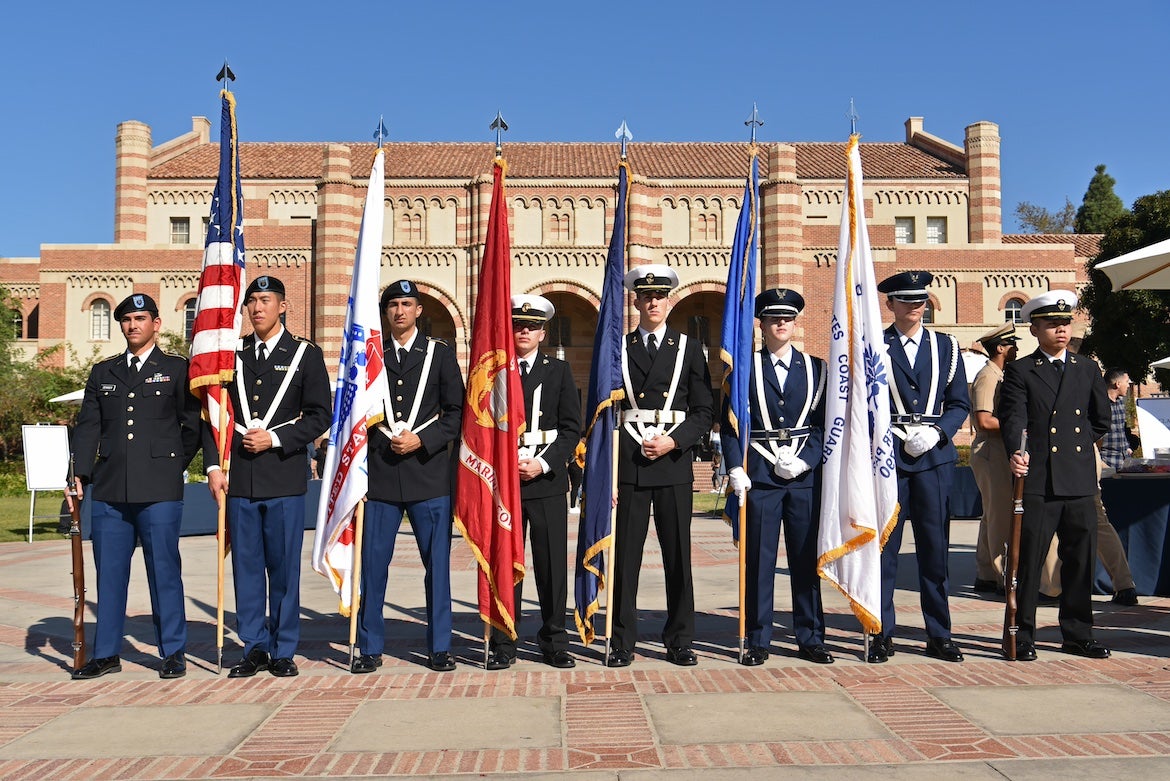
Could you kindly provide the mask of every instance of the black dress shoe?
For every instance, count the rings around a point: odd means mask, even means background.
[[[830,652],[822,645],[815,645],[813,646],[801,646],[798,650],[798,657],[805,660],[818,664],[830,664],[834,663],[834,659]]]
[[[697,658],[693,650],[688,647],[678,647],[674,648],[668,648],[666,654],[667,661],[678,666],[693,666],[697,665]]]
[[[428,658],[428,667],[434,671],[439,672],[447,672],[456,670],[456,665],[454,657],[448,651],[441,651],[430,654]]]
[[[748,647],[740,661],[743,666],[760,666],[768,659],[770,654],[767,649],[760,647]]]
[[[567,650],[557,650],[555,651],[546,651],[542,652],[542,661],[546,664],[555,668],[564,669],[575,668],[575,660]]]
[[[627,667],[631,665],[632,661],[632,656],[631,652],[626,650],[617,649],[611,651],[607,660],[607,666],[613,668]]]
[[[977,578],[974,582],[973,589],[975,592],[986,593],[996,592],[1000,587],[997,581],[992,579],[981,579]]]
[[[172,679],[184,677],[186,674],[185,652],[179,651],[165,658],[163,665],[159,672],[160,679]]]
[[[382,666],[383,660],[381,654],[363,654],[353,659],[350,668],[351,673],[356,674],[361,674],[372,673],[378,668]]]
[[[498,650],[490,652],[485,666],[487,670],[492,671],[507,669],[515,663],[516,657],[503,651]]]
[[[927,640],[926,649],[926,655],[938,659],[949,662],[961,662],[965,659],[958,646],[949,638],[931,638]]]
[[[1026,641],[1016,641],[1016,661],[1028,662],[1037,660],[1037,656],[1034,644]]]
[[[1111,657],[1110,651],[1104,646],[1094,639],[1082,640],[1064,641],[1061,647],[1064,652],[1074,655],[1095,659],[1103,659]]]
[[[1111,600],[1112,603],[1127,606],[1137,606],[1139,603],[1137,594],[1135,588],[1128,588],[1117,591]]]
[[[293,677],[298,675],[299,671],[294,661],[290,658],[277,658],[272,660],[268,668],[270,673],[276,677]]]
[[[886,640],[880,635],[870,635],[870,643],[869,650],[866,661],[870,664],[878,664],[887,662],[889,657],[894,653],[892,647],[892,640]]]
[[[269,654],[258,647],[253,647],[238,664],[231,668],[228,674],[228,678],[239,678],[252,677],[258,672],[268,669],[270,662]]]
[[[109,673],[121,672],[122,668],[120,662],[120,657],[116,655],[111,657],[97,658],[92,659],[87,663],[72,673],[72,679],[91,679],[99,677]]]

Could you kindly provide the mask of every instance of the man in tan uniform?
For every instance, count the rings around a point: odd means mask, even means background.
[[[1004,546],[1010,534],[1012,517],[1012,479],[1006,452],[1001,439],[999,420],[996,415],[1005,364],[1017,358],[1017,340],[1014,323],[1007,322],[982,335],[979,340],[990,360],[976,375],[971,388],[972,422],[976,431],[971,450],[971,466],[981,495],[983,511],[977,538],[975,591],[1004,593]]]

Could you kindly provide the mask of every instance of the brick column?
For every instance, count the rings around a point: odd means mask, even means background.
[[[792,288],[802,292],[804,275],[802,261],[803,239],[801,208],[801,187],[797,180],[795,147],[789,144],[776,143],[766,149],[768,176],[761,184],[761,220],[762,224],[761,271],[761,289],[780,287]]]
[[[114,244],[145,243],[147,238],[146,223],[147,178],[152,145],[151,128],[143,122],[128,121],[118,125],[116,133],[115,208]]]
[[[478,288],[489,219],[491,213],[494,177],[494,167],[471,181],[471,204],[469,229],[470,235],[470,247],[468,255],[467,284],[465,289],[467,320],[467,327],[461,344],[457,345],[458,353],[465,365],[470,356],[470,340],[478,294]],[[507,193],[507,179],[505,178],[504,186],[505,198]]]
[[[322,177],[318,182],[317,216],[314,228],[314,250],[310,270],[313,298],[310,326],[312,337],[324,350],[327,367],[334,367],[339,357],[360,223],[360,211],[357,201],[357,191],[351,175],[350,147],[340,144],[327,144],[323,150]]]
[[[1002,236],[1002,216],[1000,139],[997,125],[987,121],[981,121],[966,127],[965,148],[970,191],[969,200],[969,234],[971,243],[1000,243]]]

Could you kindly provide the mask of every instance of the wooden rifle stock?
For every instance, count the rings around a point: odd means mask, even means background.
[[[69,533],[71,543],[74,604],[74,614],[73,618],[74,638],[72,645],[73,653],[73,668],[76,672],[86,663],[86,645],[84,624],[85,608],[85,588],[84,563],[81,528],[80,501],[77,494],[71,458],[66,492],[71,496],[71,519]]]
[[[1018,608],[1018,580],[1020,557],[1020,549],[1023,519],[1023,498],[1026,476],[1014,476],[1013,487],[1013,512],[1011,530],[1007,548],[1005,576],[1005,615],[1003,629],[1002,647],[1004,655],[1008,660],[1015,661],[1017,657],[1016,637],[1018,630],[1017,612]],[[1026,453],[1026,431],[1021,436],[1020,453]]]

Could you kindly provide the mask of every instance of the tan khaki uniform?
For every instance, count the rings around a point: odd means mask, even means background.
[[[1012,493],[1012,477],[1008,459],[999,430],[989,431],[982,429],[975,423],[976,432],[971,451],[971,465],[981,497],[983,512],[978,532],[976,553],[977,579],[1003,583],[1004,559],[1004,548],[1010,534],[1013,510]],[[971,386],[971,406],[973,423],[977,412],[983,411],[994,415],[997,409],[1003,376],[1002,369],[989,361],[977,374]]]

